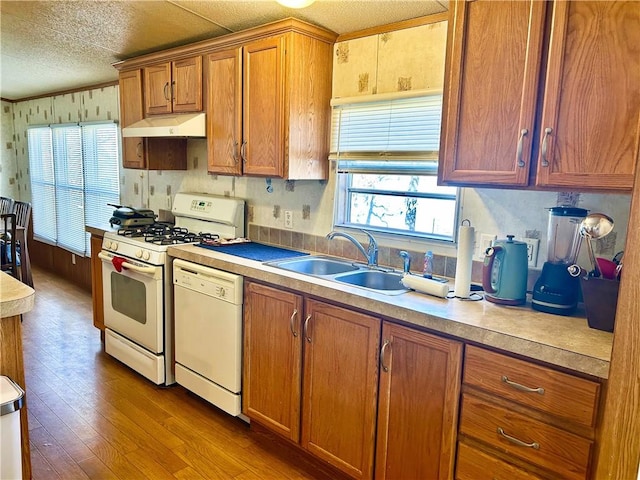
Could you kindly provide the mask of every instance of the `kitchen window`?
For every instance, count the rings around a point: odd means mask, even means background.
[[[334,223],[340,227],[365,229],[384,233],[407,235],[428,239],[454,242],[457,215],[458,191],[456,187],[437,186],[437,175],[442,103],[442,92],[407,92],[390,96],[370,96],[365,99],[333,99],[332,104],[331,158],[337,165],[336,204]]]
[[[113,209],[108,203],[117,204],[119,200],[119,149],[118,128],[114,122],[98,122],[94,123],[64,124],[28,128],[28,142],[34,238],[84,256],[90,255],[90,235],[84,230],[87,223],[102,224],[109,218]]]

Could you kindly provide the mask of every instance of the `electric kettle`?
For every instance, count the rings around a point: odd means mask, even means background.
[[[518,305],[526,303],[526,293],[528,270],[528,260],[527,243],[513,240],[514,235],[507,235],[507,239],[495,241],[492,247],[486,249],[483,267],[482,282],[486,300],[493,303],[507,305]]]

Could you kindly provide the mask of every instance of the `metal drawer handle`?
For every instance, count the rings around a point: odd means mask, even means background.
[[[306,318],[304,322],[304,335],[308,343],[311,343],[311,339],[312,340],[310,336],[308,336],[308,324],[311,318],[311,314],[309,314]]]
[[[548,149],[549,137],[553,131],[553,129],[549,127],[548,126],[545,130],[545,134],[543,139],[542,150],[542,162],[541,162],[543,167],[548,167],[549,165],[547,154]]]
[[[523,148],[524,137],[528,134],[528,129],[522,129],[520,133],[520,136],[518,141],[517,152],[517,166],[520,167],[524,167],[525,163],[522,158]]]
[[[501,380],[508,385],[518,390],[523,391],[529,393],[537,393],[543,395],[545,392],[544,388],[540,387],[536,388],[531,388],[512,381],[506,376],[502,376]]]
[[[295,308],[290,318],[290,329],[293,336],[293,337],[297,337],[298,335],[294,328],[294,320],[297,315],[298,311]]]
[[[389,367],[384,364],[384,359],[386,350],[389,345],[390,345],[391,341],[389,340],[385,340],[381,348],[380,357],[380,363],[381,367],[384,372],[388,372],[389,371]]]
[[[520,446],[534,449],[539,450],[540,446],[538,442],[527,443],[520,440],[505,433],[501,427],[498,427],[497,430],[498,434],[500,435],[510,442],[516,445]]]

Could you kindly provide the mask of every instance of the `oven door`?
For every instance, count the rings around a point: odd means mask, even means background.
[[[144,264],[106,251],[102,251],[97,255],[102,259],[103,265],[102,271],[103,279],[104,317],[105,326],[155,354],[163,353],[164,306],[163,301],[163,266],[156,266]],[[121,267],[119,272],[114,264],[113,257],[117,258],[116,262]]]

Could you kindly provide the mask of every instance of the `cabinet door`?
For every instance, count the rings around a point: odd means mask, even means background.
[[[253,42],[244,47],[243,66],[243,138],[244,142],[242,147],[244,164],[243,168],[244,174],[279,177],[283,177],[284,147],[284,88],[285,36]]]
[[[91,244],[91,268],[92,290],[93,326],[104,332],[104,310],[103,293],[102,270],[102,260],[98,257],[99,251],[100,253],[103,237],[92,235],[90,240]]]
[[[312,453],[355,478],[371,478],[373,473],[374,442],[378,373],[378,352],[380,336],[380,321],[376,318],[314,300],[306,300],[306,316],[303,329],[305,347],[302,431],[302,446]]]
[[[628,190],[632,188],[638,153],[640,132],[640,7],[637,2],[557,1],[554,5],[541,133],[542,143],[538,161],[537,184],[541,186],[572,187],[614,190]]]
[[[144,110],[142,88],[142,70],[137,70],[122,72],[119,75],[120,110],[120,119],[121,127],[126,127],[142,119]],[[146,168],[144,143],[143,138],[123,137],[122,142],[123,168]]]
[[[245,282],[244,322],[243,404],[243,413],[274,431],[295,442],[299,442],[300,430],[301,372],[302,351],[301,318],[303,305],[301,296],[251,282]]]
[[[381,367],[378,418],[378,440],[376,458],[376,479],[401,479],[416,478],[445,480],[453,477],[457,419],[461,377],[462,351],[461,343],[384,322],[382,336]]]
[[[144,68],[144,89],[145,111],[145,115],[162,114],[167,114],[172,112],[171,90],[171,62]]]
[[[202,111],[202,56],[193,57],[172,62],[172,75],[171,88],[172,110],[174,113],[185,112],[197,112]]]
[[[507,2],[488,0],[479,0],[474,2],[454,1],[449,28],[450,42],[447,61],[447,77],[443,107],[443,127],[440,152],[439,181],[444,184],[461,185],[527,185],[530,168],[537,91],[541,57],[546,2],[530,1]]]
[[[212,173],[242,175],[242,165],[240,159],[240,146],[242,126],[241,122],[242,88],[242,65],[241,48],[209,54],[207,58],[207,131],[208,153],[208,171]]]

